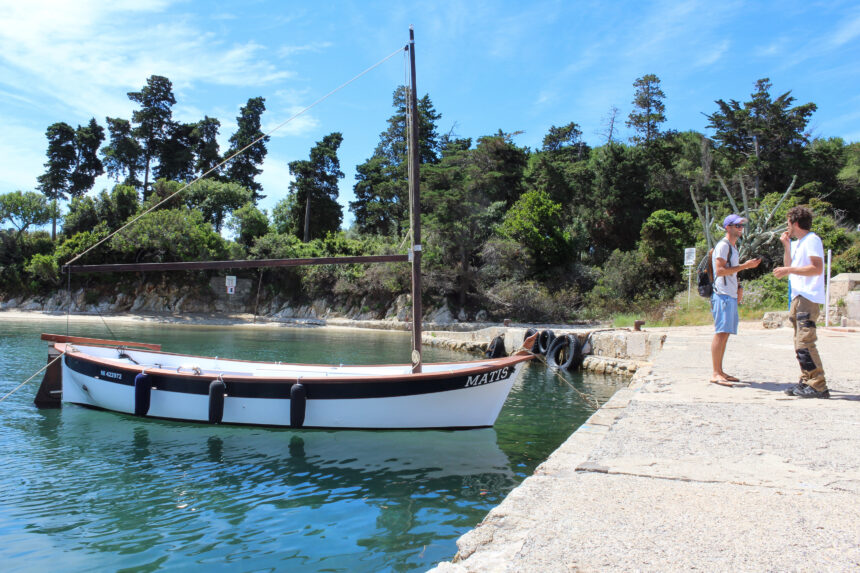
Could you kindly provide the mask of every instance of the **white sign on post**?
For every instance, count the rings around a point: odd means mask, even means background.
[[[684,263],[688,270],[688,308],[690,305],[690,296],[691,288],[692,272],[692,268],[695,264],[696,255],[696,251],[695,247],[691,248],[685,248],[684,257]]]
[[[226,276],[226,284],[227,294],[234,294],[235,292],[236,280],[236,276]]]
[[[696,251],[695,247],[691,248],[685,248],[684,255],[684,262],[685,266],[691,266],[695,265]]]

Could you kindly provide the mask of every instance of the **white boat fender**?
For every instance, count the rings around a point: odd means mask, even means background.
[[[208,391],[209,397],[209,408],[208,419],[211,424],[220,424],[223,418],[225,395],[226,397],[226,385],[220,375],[218,380],[214,380],[210,383]]]
[[[137,416],[146,416],[150,407],[152,386],[144,369],[141,373],[137,374],[134,381],[135,394],[134,413]]]
[[[299,428],[303,427],[306,410],[307,393],[304,385],[297,382],[290,388],[290,426],[293,428]]]

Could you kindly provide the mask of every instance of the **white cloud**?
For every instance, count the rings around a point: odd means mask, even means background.
[[[754,50],[754,54],[758,57],[766,57],[770,58],[775,57],[782,57],[789,42],[786,38],[780,38],[766,45],[757,47]]]
[[[332,42],[316,42],[311,44],[296,46],[284,46],[278,50],[278,58],[287,58],[298,54],[311,52],[312,53],[319,53],[333,46]]]
[[[295,178],[289,173],[288,164],[289,160],[283,157],[269,154],[264,161],[262,168],[262,173],[255,179],[263,186],[263,192],[267,197],[260,202],[259,207],[266,210],[271,218],[272,210],[277,203],[287,196],[289,185]]]
[[[267,61],[268,49],[252,41],[227,46],[216,33],[205,30],[191,18],[175,15],[154,24],[144,16],[167,10],[171,3],[164,0],[113,2],[54,2],[37,0],[33,2],[2,2],[3,18],[0,22],[0,62],[13,73],[3,74],[0,84],[15,97],[38,101],[40,105],[62,110],[71,109],[82,115],[127,115],[130,105],[124,91],[139,89],[150,75],[156,74],[178,79],[176,90],[201,83],[237,86],[259,86],[274,83],[292,77],[293,73]]]
[[[281,137],[303,135],[310,133],[319,126],[319,121],[308,111],[301,115],[294,116],[305,108],[294,106],[281,110],[279,109],[274,116],[266,116],[266,122],[262,129],[265,134],[276,128],[278,130],[271,134],[272,137]]]
[[[859,14],[840,23],[835,32],[831,37],[829,43],[834,47],[840,47],[860,37],[860,14]]]
[[[47,140],[43,129],[35,129],[17,124],[12,118],[0,116],[0,122],[3,126],[3,136],[0,140],[0,193],[4,193],[19,190],[25,191],[34,190],[37,183],[36,177],[43,172],[45,159],[44,151],[47,147]],[[35,151],[42,149],[41,153]]]
[[[702,67],[710,66],[716,63],[725,55],[729,48],[730,44],[729,40],[723,40],[723,41],[714,46],[707,52],[701,55],[699,59],[696,63],[697,66]]]

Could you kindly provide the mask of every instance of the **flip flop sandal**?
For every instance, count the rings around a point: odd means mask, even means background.
[[[729,387],[734,387],[734,383],[733,385],[729,380],[725,379],[712,379],[708,382],[722,386]]]

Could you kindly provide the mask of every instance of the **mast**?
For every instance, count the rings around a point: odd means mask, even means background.
[[[412,369],[413,373],[420,373],[422,361],[421,351],[422,335],[421,263],[420,206],[419,177],[419,121],[417,103],[416,70],[415,59],[414,28],[410,26],[410,39],[408,47],[410,56],[410,68],[411,72],[408,99],[408,105],[410,110],[409,143],[409,193],[410,201],[412,241],[410,254],[412,261],[412,330],[413,336]]]

